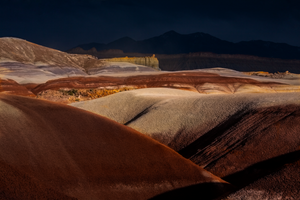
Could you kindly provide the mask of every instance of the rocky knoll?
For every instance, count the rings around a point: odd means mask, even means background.
[[[158,61],[155,57],[132,58],[117,59],[113,61],[105,60],[100,60],[93,56],[89,55],[70,54],[53,49],[45,47],[17,38],[0,38],[0,74],[3,78],[15,80],[17,82],[22,84],[33,83],[43,83],[48,80],[66,77],[79,76],[87,76],[91,74],[103,73],[106,72],[115,73],[116,71],[121,72],[155,71],[158,70]],[[145,65],[149,65],[151,67],[146,67]]]
[[[77,55],[65,53],[60,51],[45,47],[17,38],[0,38],[0,70],[2,77],[12,79],[20,83],[43,83],[48,80],[62,77],[75,76],[73,75],[82,76],[86,75],[85,68],[87,68],[91,65],[97,65],[101,66],[101,62],[92,56],[88,55]]]
[[[0,94],[0,131],[1,135],[0,142],[0,162],[1,174],[0,195],[10,199],[23,199],[36,194],[35,198],[39,198],[46,194],[47,199],[68,199],[67,196],[79,199],[148,199],[165,192],[179,188],[197,184],[199,198],[210,199],[218,196],[228,189],[229,184],[181,156],[169,148],[142,134],[130,128],[103,117],[72,107],[25,97]],[[22,187],[21,191],[14,191],[16,187]],[[31,191],[37,188],[36,192]]]
[[[53,49],[38,45],[21,39],[15,38],[0,38],[0,59],[3,63],[4,61],[11,62],[9,61],[16,62],[38,65],[53,65],[61,67],[71,67],[76,68],[83,71],[90,64],[97,59],[92,56],[88,55],[80,55],[70,54]]]
[[[167,145],[185,157],[238,187],[242,188],[252,182],[253,184],[233,194],[234,199],[241,199],[251,192],[253,197],[258,194],[257,198],[277,196],[281,198],[290,198],[299,197],[298,167],[300,158],[299,151],[300,138],[299,134],[300,128],[300,105],[299,101],[300,93],[295,92],[287,93],[268,93],[212,94],[205,95],[181,90],[157,88],[155,89],[142,89],[120,93],[99,99],[71,104],[76,107],[102,115],[133,128]]]
[[[141,65],[148,66],[158,70],[160,69],[159,66],[159,62],[157,58],[156,58],[154,54],[152,57],[123,57],[115,58],[105,59],[106,61],[115,62],[126,62]]]

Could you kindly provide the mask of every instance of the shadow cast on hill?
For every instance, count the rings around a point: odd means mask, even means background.
[[[279,156],[260,162],[253,165],[243,170],[227,176],[221,178],[224,180],[240,188],[245,186],[263,177],[276,172],[280,170],[285,167],[285,165],[294,163],[295,162],[300,161],[300,150],[296,151]]]
[[[188,159],[194,155],[201,149],[205,148],[208,144],[210,144],[214,142],[216,138],[220,137],[228,130],[232,127],[236,126],[239,123],[243,116],[247,114],[247,108],[245,108],[237,112],[228,119],[227,119],[205,134],[201,136],[193,142],[184,148],[178,151],[179,154]]]
[[[284,168],[287,164],[291,164],[300,161],[300,150],[293,152],[289,153],[257,163],[245,169],[244,170],[221,178],[224,180],[232,184],[232,185],[221,183],[203,183],[177,189],[155,196],[150,200],[177,199],[198,199],[213,200],[222,199],[229,195],[259,179],[276,172]]]
[[[177,189],[160,194],[150,199],[151,200],[155,200],[176,199],[186,199],[193,200],[193,199],[197,200],[201,199],[210,200],[220,199],[218,198],[225,195],[223,194],[228,194],[228,192],[233,190],[234,188],[232,185],[224,183],[202,183],[194,185]]]

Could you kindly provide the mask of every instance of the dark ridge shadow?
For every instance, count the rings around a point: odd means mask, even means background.
[[[130,120],[127,122],[123,124],[126,125],[126,126],[133,122],[142,116],[148,113],[150,108],[154,105],[150,105],[150,106],[146,108],[142,111],[139,113],[134,117]]]
[[[229,182],[236,187],[230,192],[223,195],[222,198],[225,198],[229,195],[238,191],[239,190],[256,181],[271,174],[275,173],[283,169],[288,165],[292,164],[298,161],[300,161],[300,150],[286,154],[273,158],[257,163],[241,171],[221,178],[224,180]],[[288,180],[285,180],[286,177],[282,177],[282,180],[279,180],[279,182],[283,183]],[[274,192],[279,192],[277,186],[273,187]],[[296,188],[290,188],[296,191],[298,191],[298,190],[297,186],[293,186]],[[259,189],[263,189],[260,186]]]
[[[225,195],[228,195],[232,190],[233,192],[234,188],[232,185],[224,183],[202,183],[194,185],[177,189],[160,194],[154,197],[150,198],[150,200],[159,200],[174,199],[203,200],[215,200],[219,199]]]
[[[199,149],[202,149],[208,145],[206,144],[211,144],[217,138],[222,135],[229,129],[240,122],[241,118],[241,116],[245,115],[245,112],[249,109],[245,108],[232,115],[229,119],[227,119],[222,122],[214,128],[203,135],[190,144],[184,148],[178,151],[179,154],[186,158],[189,158],[198,152]]]
[[[179,199],[200,200],[198,199],[211,200],[219,200],[225,198],[229,195],[248,185],[253,182],[263,177],[276,172],[283,168],[287,164],[293,163],[300,160],[300,150],[260,162],[249,167],[244,170],[222,178],[224,180],[232,184],[216,183],[203,183],[181,188],[166,192],[158,195],[150,199],[151,200]]]
[[[253,165],[243,170],[227,176],[221,178],[224,180],[238,187],[243,187],[257,180],[258,179],[278,171],[284,167],[287,164],[293,163],[300,160],[300,150],[296,151],[279,156],[260,162]]]

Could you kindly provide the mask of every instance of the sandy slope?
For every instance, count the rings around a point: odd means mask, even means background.
[[[271,184],[263,187],[268,181],[263,184],[259,182],[255,183],[257,188],[261,188],[267,194],[276,194],[276,188],[288,188],[295,193],[279,194],[286,196],[290,195],[295,196],[300,195],[295,188],[300,187],[299,183],[290,188],[289,179],[296,180],[298,171],[291,167],[284,168],[287,163],[293,163],[300,160],[298,153],[300,144],[300,127],[300,93],[249,94],[235,94],[227,95],[221,94],[203,95],[181,90],[156,88],[157,89],[144,89],[119,93],[100,99],[72,104],[72,105],[110,118],[127,125],[169,146],[199,165],[239,187],[244,186],[269,174],[278,173],[272,178],[280,182],[276,187],[276,181]],[[277,172],[283,167],[287,172]]]
[[[186,91],[173,89],[159,88],[148,88],[124,92],[98,99],[84,102],[80,102],[71,104],[73,106],[87,110],[110,118],[120,123],[125,124],[150,136],[171,147],[176,150],[179,150],[187,145],[195,139],[215,127],[222,122],[225,121],[235,114],[242,111],[267,106],[287,104],[300,104],[298,100],[300,93],[284,93],[262,94],[235,94],[229,95],[219,94],[207,95]],[[185,138],[184,141],[176,143],[179,137]]]
[[[0,159],[5,166],[10,167],[27,176],[42,183],[45,187],[78,199],[146,199],[164,192],[193,184],[209,183],[214,192],[209,194],[200,191],[199,195],[215,196],[223,192],[228,185],[220,179],[199,167],[167,147],[128,127],[119,124],[106,118],[71,107],[19,96],[0,95]],[[2,186],[0,190],[6,194],[7,190]],[[16,174],[16,180],[22,179]],[[26,197],[27,190],[23,193]]]

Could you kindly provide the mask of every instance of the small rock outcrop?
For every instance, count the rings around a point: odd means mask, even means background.
[[[159,66],[159,62],[157,58],[156,58],[154,54],[153,55],[152,57],[147,56],[143,57],[131,57],[125,56],[127,57],[114,58],[104,59],[104,60],[112,62],[127,62],[140,65],[143,65],[154,68],[155,69],[160,70]]]

